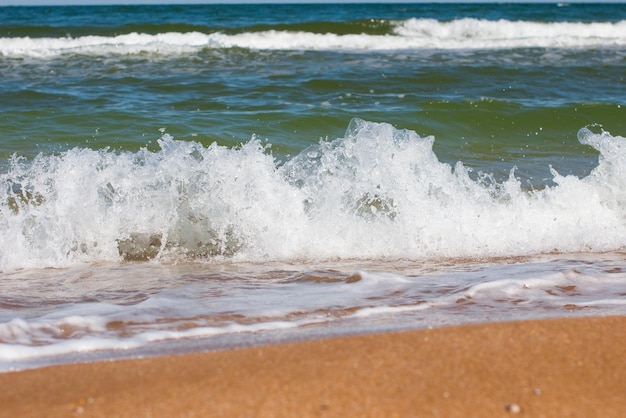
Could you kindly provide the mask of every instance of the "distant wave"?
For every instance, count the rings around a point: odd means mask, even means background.
[[[380,34],[367,33],[355,34],[325,33],[271,29],[230,34],[222,32],[203,33],[199,31],[150,34],[135,32],[114,36],[46,37],[0,37],[0,55],[10,57],[53,57],[66,54],[78,54],[97,55],[150,53],[165,55],[196,52],[203,49],[224,48],[242,48],[254,50],[350,50],[354,51],[432,49],[483,49],[539,47],[556,48],[626,47],[626,20],[613,23],[607,22],[586,23],[570,22],[554,22],[548,23],[500,20],[496,21],[468,18],[446,21],[413,18],[406,20],[392,22],[392,32]]]

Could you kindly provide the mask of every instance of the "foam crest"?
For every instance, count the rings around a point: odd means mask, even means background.
[[[182,33],[172,32],[153,35],[134,32],[116,36],[92,36],[53,38],[34,38],[28,37],[0,38],[0,55],[7,56],[47,58],[69,54],[108,55],[112,54],[129,55],[148,53],[163,55],[190,53],[206,48],[218,46],[211,35],[195,32]]]
[[[626,21],[585,23],[577,22],[537,22],[501,20],[495,21],[470,18],[442,21],[431,19],[414,18],[393,22],[394,32],[385,35],[369,34],[345,34],[271,30],[246,32],[236,34],[191,32],[170,32],[155,34],[131,33],[114,36],[93,36],[50,38],[10,37],[0,38],[0,55],[7,56],[53,57],[68,54],[104,55],[115,54],[123,55],[147,53],[167,56],[198,52],[203,49],[224,48],[244,48],[256,50],[349,50],[353,51],[431,49],[480,49],[534,47],[559,48],[620,47],[626,45]]]
[[[396,33],[404,38],[416,41],[421,40],[439,48],[507,48],[530,47],[556,47],[565,48],[599,46],[621,46],[626,44],[626,20],[614,23],[602,22],[587,23],[577,22],[536,22],[499,20],[495,21],[480,19],[466,18],[443,22],[432,19],[418,19],[414,18],[399,23],[396,29]]]
[[[255,138],[236,148],[177,141],[165,133],[158,151],[121,152],[75,148],[58,155],[40,155],[31,161],[14,155],[8,171],[0,176],[0,271],[34,267],[64,266],[88,262],[155,259],[164,261],[177,259],[255,261],[351,258],[427,258],[524,255],[537,253],[616,250],[625,247],[626,157],[624,138],[582,129],[580,139],[602,152],[598,166],[588,177],[562,176],[553,170],[555,186],[529,191],[522,188],[512,169],[508,179],[500,183],[487,175],[474,175],[460,162],[453,166],[439,161],[432,149],[434,137],[421,137],[412,131],[395,129],[390,124],[352,120],[345,137],[311,146],[283,164],[270,154],[268,147]]]
[[[0,267],[4,270],[31,264],[35,267],[56,266],[100,260],[163,258],[170,254],[201,258],[232,255],[244,244],[246,235],[258,235],[257,228],[268,228],[276,215],[288,222],[291,215],[283,209],[292,196],[284,196],[289,190],[282,187],[281,179],[277,176],[274,159],[266,154],[260,142],[254,139],[234,150],[215,145],[205,148],[196,143],[175,141],[166,133],[159,143],[161,150],[155,153],[144,149],[137,153],[118,153],[105,150],[73,149],[58,156],[40,155],[31,162],[14,156],[9,173],[2,176],[2,231],[6,239],[0,252]]]

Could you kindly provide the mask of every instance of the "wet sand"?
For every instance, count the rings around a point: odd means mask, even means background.
[[[413,417],[435,416],[448,417],[626,417],[626,316],[496,323],[336,338],[232,350],[141,359],[57,366],[0,374],[0,416],[5,417]]]

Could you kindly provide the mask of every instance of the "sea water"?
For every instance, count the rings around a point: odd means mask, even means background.
[[[240,5],[60,7],[0,7],[0,289],[0,370],[12,370],[49,364],[223,348],[356,333],[530,318],[626,314],[626,11],[622,5],[558,4],[354,4],[346,5]]]

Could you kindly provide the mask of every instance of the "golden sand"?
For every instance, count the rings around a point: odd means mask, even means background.
[[[406,417],[626,417],[626,317],[606,317],[496,323],[336,338],[223,351],[142,359],[57,366],[0,374],[0,415],[8,417]]]

